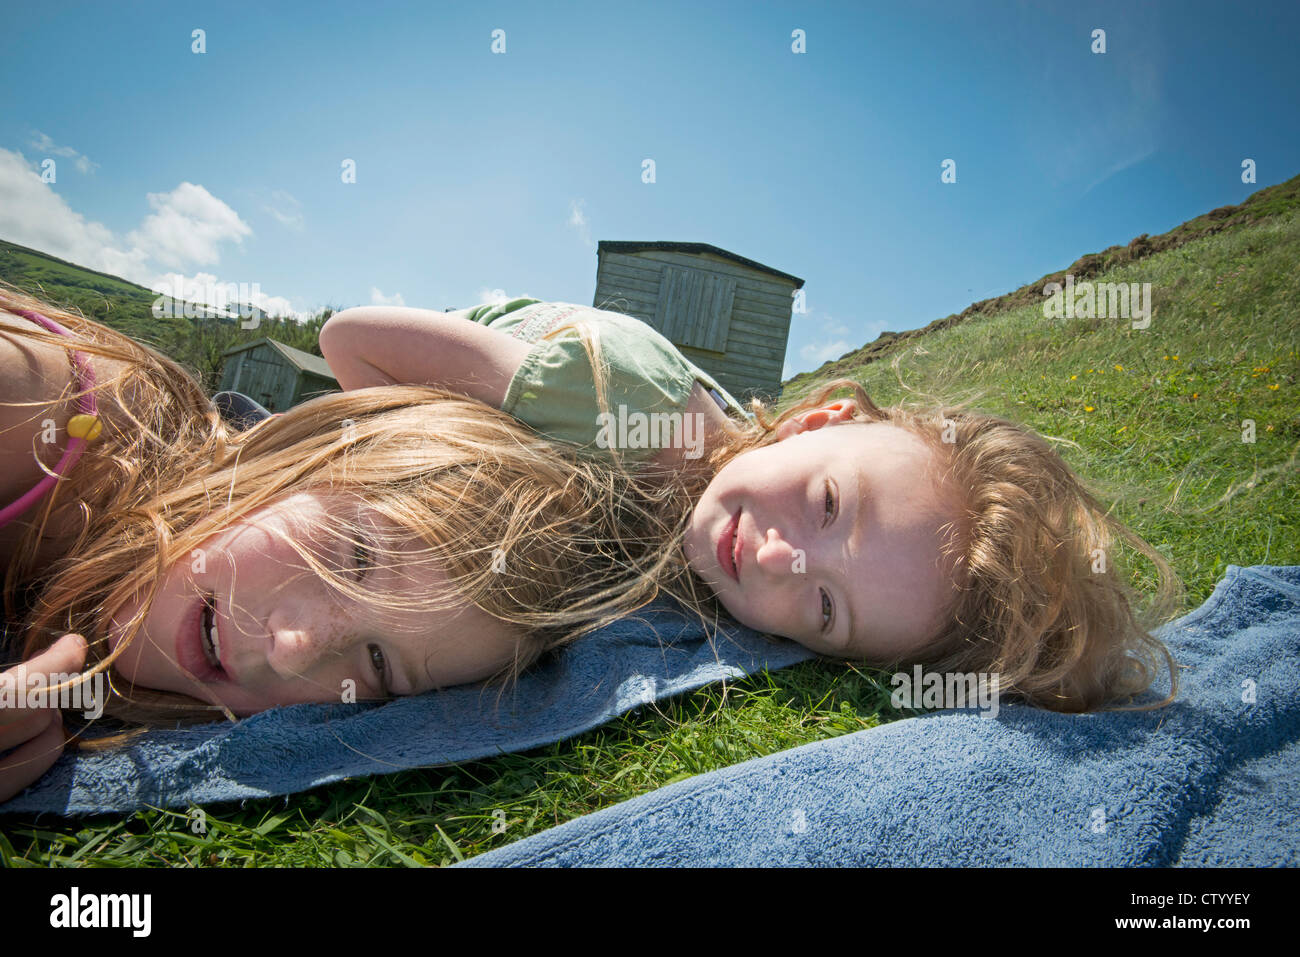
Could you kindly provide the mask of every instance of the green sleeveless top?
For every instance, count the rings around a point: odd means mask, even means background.
[[[754,418],[706,372],[694,365],[660,333],[639,319],[618,313],[573,304],[522,298],[497,305],[481,305],[469,311],[467,318],[534,345],[511,380],[501,409],[542,434],[570,442],[601,455],[606,447],[597,442],[604,427],[606,440],[621,428],[624,436],[647,416],[663,413],[685,413],[696,381],[701,383],[727,415],[745,422]],[[610,418],[601,421],[591,363],[575,329],[562,329],[545,339],[552,331],[575,321],[584,325],[598,345],[596,354],[606,367],[606,400]],[[625,458],[634,462],[654,457],[658,447],[639,448],[618,443]]]

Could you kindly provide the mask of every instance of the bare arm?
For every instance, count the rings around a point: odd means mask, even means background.
[[[321,329],[320,344],[325,358],[345,390],[400,383],[426,384],[448,389],[500,408],[513,376],[531,348],[529,344],[465,318],[469,310],[445,312],[401,307],[356,307],[333,315]],[[687,459],[683,448],[662,449],[652,460],[665,468],[700,467],[724,433],[738,428],[697,381],[685,413],[702,418],[705,453],[698,459]]]
[[[687,458],[688,449],[672,447],[662,449],[650,460],[652,464],[668,469],[704,469],[709,455],[731,434],[740,427],[717,404],[700,382],[696,380],[684,415],[697,417],[696,434],[702,436],[702,445],[696,458]]]
[[[429,385],[453,391],[500,408],[513,376],[530,350],[529,344],[466,318],[467,310],[446,313],[411,307],[356,307],[333,315],[320,330],[321,352],[345,391],[375,386],[404,383]]]

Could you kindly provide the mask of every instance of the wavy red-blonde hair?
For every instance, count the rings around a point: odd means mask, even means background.
[[[1140,710],[1168,705],[1177,694],[1177,665],[1165,644],[1150,633],[1180,608],[1185,596],[1182,581],[1159,552],[1113,517],[1046,439],[1013,421],[971,409],[974,398],[956,404],[933,400],[878,407],[858,382],[840,378],[822,386],[778,415],[758,398],[749,402],[755,420],[724,440],[708,457],[708,475],[715,475],[736,456],[776,443],[779,426],[800,414],[826,405],[834,394],[850,389],[856,402],[854,422],[891,424],[921,438],[934,453],[937,495],[962,516],[946,530],[940,557],[952,574],[957,594],[943,620],[907,658],[864,662],[883,669],[920,663],[937,672],[998,673],[1000,692],[1055,711]],[[1158,594],[1150,606],[1126,580],[1118,551],[1123,541],[1155,565],[1159,576]],[[605,365],[600,361],[599,332],[574,322],[592,365],[602,411],[608,411]],[[1142,705],[1128,704],[1168,668],[1171,690],[1162,700]],[[706,617],[716,616],[719,606],[696,590],[676,595]],[[686,522],[678,522],[674,546],[680,549]],[[690,501],[697,501],[702,487],[690,489]]]

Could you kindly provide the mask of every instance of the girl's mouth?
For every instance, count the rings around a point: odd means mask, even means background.
[[[205,603],[204,612],[204,630],[201,637],[205,638],[204,651],[209,663],[214,667],[221,668],[219,633],[215,619],[215,596],[211,596]]]
[[[217,621],[215,593],[201,596],[195,607],[187,617],[187,625],[182,630],[177,648],[179,665],[198,680],[204,682],[232,680],[222,666],[220,637]]]
[[[737,553],[739,544],[739,519],[742,511],[738,509],[737,513],[723,529],[716,549],[719,566],[739,584],[739,557]]]

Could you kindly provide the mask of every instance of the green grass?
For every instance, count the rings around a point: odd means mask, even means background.
[[[1146,331],[1117,319],[1046,320],[1039,305],[979,317],[896,344],[884,357],[852,371],[879,404],[894,402],[913,390],[955,397],[970,390],[988,390],[979,406],[1062,440],[1060,452],[1134,530],[1166,553],[1187,584],[1185,612],[1205,601],[1228,564],[1300,564],[1299,408],[1295,398],[1299,356],[1300,220],[1294,207],[1105,271],[1093,280],[1152,282],[1155,313]],[[71,820],[0,817],[0,858],[9,865],[178,866],[401,866],[450,864],[695,774],[907,716],[890,708],[882,674],[816,661],[708,689],[641,709],[569,741],[495,759],[347,781],[291,797],[206,806],[206,833],[195,834],[188,814],[150,809],[130,816]],[[1150,568],[1136,561],[1130,567],[1133,582],[1151,594]],[[1241,442],[1241,421],[1256,421],[1256,442]],[[787,389],[789,403],[810,386],[804,375]]]
[[[687,777],[802,744],[875,726],[888,703],[888,691],[868,673],[840,666],[805,665],[724,685],[638,710],[575,739],[532,751],[464,764],[347,781],[291,797],[204,806],[203,833],[195,833],[198,819],[193,811],[144,810],[126,818],[107,816],[68,821],[44,817],[40,825],[15,818],[0,819],[0,859],[10,866],[399,866],[451,864],[566,820]]]

